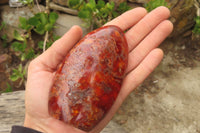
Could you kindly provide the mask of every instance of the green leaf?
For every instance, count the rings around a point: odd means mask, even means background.
[[[123,3],[120,3],[117,9],[117,10],[121,15],[124,11],[125,12],[131,9],[131,6],[130,8],[126,2],[121,2]]]
[[[39,24],[39,26],[38,24],[34,30],[36,32],[41,35],[43,35],[45,32],[45,28],[44,30],[45,25],[41,24]]]
[[[48,43],[47,41],[46,48],[49,48],[53,43],[54,42],[50,41]]]
[[[87,19],[92,17],[92,13],[90,11],[86,10],[81,10],[80,12],[79,10],[78,16],[82,19]]]
[[[11,75],[10,74],[10,79],[11,81],[15,81],[21,78],[23,79],[24,77],[22,69],[22,65],[21,63],[18,67],[18,69],[13,69],[13,71]]]
[[[49,15],[49,20],[51,24],[54,24],[58,18],[58,14],[54,12],[51,12]]]
[[[84,8],[92,12],[93,11],[94,11],[96,7],[96,3],[95,0],[90,0],[90,2],[86,4]]]
[[[54,34],[53,35],[53,41],[55,41],[61,38],[61,37]]]
[[[25,43],[21,43],[16,41],[11,44],[11,48],[15,50],[13,51],[17,51],[24,52],[25,51],[26,45]]]
[[[35,26],[36,26],[41,22],[36,18],[38,17],[32,17],[28,20],[28,24]]]
[[[21,77],[17,77],[19,76],[13,74],[13,75],[10,76],[10,80],[13,81],[15,81],[19,79]]]
[[[15,30],[14,33],[14,38],[19,41],[24,41],[25,39],[18,33],[19,32]]]
[[[105,2],[102,0],[98,0],[97,5],[96,4],[97,9],[101,9],[101,8],[105,7]]]
[[[24,67],[23,73],[22,73],[24,77],[27,73],[27,71]]]
[[[43,47],[44,41],[39,41],[38,44],[38,48],[43,49]]]
[[[1,23],[0,30],[0,31],[4,28],[5,28],[6,23],[4,21]]]
[[[26,31],[28,31],[33,27],[31,25],[27,25],[26,27]]]
[[[19,27],[23,29],[28,31],[29,30],[33,27],[32,26],[28,24],[28,20],[27,19],[23,17],[19,17],[19,23],[20,21]]]
[[[42,12],[40,13],[38,13],[33,16],[35,17],[39,20],[40,20],[40,16]]]
[[[27,23],[27,22],[26,18],[22,17],[19,17],[19,23],[20,21],[19,27],[23,28],[21,29],[26,29]]]
[[[168,3],[164,0],[150,0],[146,5],[145,3],[145,7],[147,10],[149,12],[156,8],[160,6],[163,6],[168,7]]]
[[[33,49],[31,47],[25,55],[25,58],[29,60],[29,59],[33,59],[35,57],[35,53]]]
[[[200,16],[198,16],[195,18],[196,24],[196,25],[200,26]]]
[[[80,1],[81,0],[68,0],[68,5],[71,9],[72,8],[78,5]]]
[[[1,36],[2,42],[3,40],[2,44],[4,48],[8,46],[7,40],[8,38],[7,39],[7,34],[4,34]]]
[[[108,8],[108,10],[112,11],[114,9],[115,5],[115,3],[113,2],[108,3],[106,4],[106,8]]]
[[[18,67],[18,70],[21,74],[22,70],[22,65],[21,63]]]
[[[53,27],[53,25],[49,23],[47,24],[46,24],[44,28],[46,32],[47,31],[51,31]]]
[[[9,92],[13,92],[13,90],[10,84],[7,82],[6,85],[7,83],[7,87],[5,91],[4,90],[5,93]]]
[[[198,15],[195,19],[196,24],[195,25],[192,31],[194,34],[200,34],[200,17]]]
[[[45,13],[40,13],[40,18],[42,25],[46,25],[48,23],[47,19],[48,21],[48,15]]]
[[[104,18],[105,18],[109,15],[110,11],[109,12],[108,8],[102,8],[100,11],[100,16]]]
[[[112,15],[114,18],[120,15],[115,11],[112,11]]]
[[[26,53],[22,53],[21,56],[20,60],[23,61],[26,59]]]
[[[84,0],[68,0],[68,5],[69,7],[74,9],[78,9],[83,1]]]
[[[5,34],[4,33],[1,37],[1,38],[3,41],[7,41],[7,35]]]
[[[19,79],[20,77],[21,79],[20,74],[20,73],[17,69],[13,69],[13,71],[11,75],[10,74],[10,79],[11,81],[15,81]]]
[[[91,5],[95,7],[96,5],[96,1],[94,0],[89,0],[89,2]]]

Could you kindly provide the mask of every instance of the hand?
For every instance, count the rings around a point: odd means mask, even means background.
[[[145,79],[155,68],[159,64],[163,57],[163,53],[161,49],[157,48],[162,41],[172,32],[173,26],[171,22],[165,19],[169,18],[170,13],[168,9],[164,7],[160,7],[147,14],[145,8],[136,8],[129,11],[109,22],[105,25],[116,25],[124,30],[128,30],[125,34],[128,44],[129,50],[129,54],[128,67],[126,72],[126,76],[123,82],[121,90],[114,104],[110,110],[104,118],[90,133],[96,133],[101,131],[111,119],[112,117],[125,99],[138,85],[142,83]],[[77,129],[51,117],[48,112],[48,100],[49,92],[53,83],[53,78],[57,68],[71,48],[81,39],[82,34],[82,30],[77,26],[73,26],[62,38],[58,40],[47,50],[42,54],[32,61],[29,66],[28,73],[28,78],[27,82],[25,98],[26,112],[25,117],[24,126],[35,129],[39,131],[51,133],[85,133],[78,129]]]

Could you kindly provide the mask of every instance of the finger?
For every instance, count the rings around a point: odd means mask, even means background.
[[[168,8],[164,7],[159,7],[152,11],[148,14],[140,21],[126,33],[127,42],[129,47],[129,51],[130,51],[144,38],[160,23],[164,20],[168,18],[170,14],[170,12]]]
[[[72,47],[80,40],[82,35],[82,31],[80,27],[78,26],[73,26],[63,37],[58,40],[54,42],[54,44],[41,55],[38,58],[37,57],[35,62],[39,62],[43,67],[45,70],[54,71],[56,68],[57,70],[57,65],[61,62]]]
[[[135,24],[147,14],[147,13],[146,9],[145,9],[141,7],[137,7],[139,8],[135,8],[124,13],[118,17],[107,23],[104,25],[115,25],[119,27],[123,30],[126,30],[131,27]]]
[[[148,54],[151,50],[159,46],[164,39],[172,32],[173,27],[172,23],[168,20],[165,20],[156,27],[141,43],[133,50],[129,53],[128,63],[127,72],[128,72],[134,69]]]
[[[130,72],[125,78],[122,86],[122,90],[119,95],[123,101],[133,90],[134,89],[145,80],[148,76],[156,67],[161,61],[163,57],[163,51],[161,49],[157,48],[153,50],[152,50],[145,58],[137,67],[137,68]]]

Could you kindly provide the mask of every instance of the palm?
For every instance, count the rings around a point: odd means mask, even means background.
[[[156,48],[170,33],[172,30],[172,23],[166,20],[169,16],[169,12],[165,7],[160,7],[150,13],[146,15],[146,11],[142,8],[137,8],[132,10],[125,13],[119,17],[106,24],[107,25],[116,25],[125,30],[130,29],[125,33],[129,48],[129,54],[128,67],[126,72],[127,74],[123,82],[121,90],[117,99],[115,103],[107,115],[91,132],[98,132],[103,129],[112,117],[121,104],[128,95],[135,88],[149,75],[160,62],[163,56],[162,50]],[[53,78],[57,67],[66,55],[67,53],[73,46],[81,38],[82,32],[79,27],[75,26],[59,40],[55,42],[51,48],[34,60],[32,62],[29,66],[27,86],[26,95],[26,113],[25,126],[36,128],[39,130],[47,132],[65,132],[81,133],[82,131],[76,129],[55,119],[50,117],[48,113],[48,95],[53,82]],[[35,122],[40,124],[34,125]]]

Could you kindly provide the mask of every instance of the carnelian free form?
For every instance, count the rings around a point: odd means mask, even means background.
[[[122,30],[116,26],[106,26],[91,32],[78,42],[67,55],[64,60],[61,66],[57,71],[55,76],[54,83],[51,89],[49,99],[49,112],[51,116],[75,127],[85,131],[89,131],[97,125],[100,120],[102,120],[111,107],[115,101],[117,97],[121,87],[123,79],[125,75],[125,70],[127,66],[128,56],[128,48],[125,36]]]

